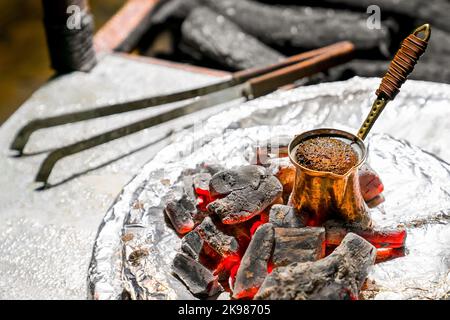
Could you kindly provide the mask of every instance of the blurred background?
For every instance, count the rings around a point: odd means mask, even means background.
[[[31,94],[52,76],[53,72],[50,68],[46,40],[42,20],[42,5],[40,0],[2,0],[0,4],[0,124],[4,122]],[[103,25],[123,4],[126,0],[90,0],[91,9],[94,15],[97,29]]]

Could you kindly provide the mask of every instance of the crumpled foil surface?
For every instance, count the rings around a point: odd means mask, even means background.
[[[170,188],[180,184],[182,172],[203,163],[217,163],[229,168],[249,163],[253,159],[256,144],[264,141],[290,137],[309,129],[330,127],[356,132],[370,108],[379,79],[354,78],[347,81],[324,84],[277,92],[268,96],[232,107],[210,118],[204,123],[175,134],[172,143],[151,160],[126,187],[105,216],[95,243],[88,279],[91,299],[120,299],[126,297],[134,299],[196,299],[183,284],[171,274],[171,263],[180,245],[180,239],[166,221],[163,212],[164,198]],[[369,275],[368,287],[362,292],[366,299],[448,299],[450,291],[450,165],[443,160],[450,160],[449,138],[450,134],[450,86],[409,80],[395,100],[388,105],[367,139],[370,165],[380,174],[385,186],[385,203],[370,211],[375,224],[381,226],[403,226],[407,227],[406,256],[375,265]],[[127,257],[137,248],[146,253],[137,264],[129,264]],[[133,234],[132,240],[123,239],[124,234]]]

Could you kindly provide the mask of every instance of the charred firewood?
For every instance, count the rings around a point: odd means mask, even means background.
[[[349,233],[344,239],[339,247],[335,249],[333,253],[325,258],[314,262],[297,263],[293,263],[285,267],[276,268],[265,280],[254,299],[284,300],[286,299],[305,300],[328,300],[357,299],[362,285],[367,276],[370,267],[374,264],[376,252],[376,249],[367,241],[355,234]]]
[[[152,16],[152,24],[163,24],[172,18],[181,20],[184,19],[188,16],[190,12],[199,6],[202,0],[168,0],[164,1],[161,1],[159,5],[155,10]]]
[[[253,165],[249,165],[247,166],[243,166],[236,169],[227,170],[221,171],[215,174],[212,178],[210,182],[210,191],[212,196],[214,197],[227,195],[234,191],[240,190],[249,187],[256,189],[259,185],[262,179],[267,176],[266,170],[264,167]]]
[[[233,297],[238,298],[253,297],[265,279],[268,273],[268,263],[271,256],[274,240],[274,229],[272,224],[268,223],[259,227],[253,237],[242,259],[236,275],[236,279],[233,290]]]
[[[173,261],[172,270],[194,295],[207,296],[212,296],[224,290],[219,283],[217,277],[210,271],[201,264],[187,255],[178,252]]]
[[[196,48],[200,49],[201,54],[218,63],[226,67],[234,70],[238,70],[263,66],[275,63],[284,58],[284,56],[262,43],[252,36],[245,33],[236,25],[223,16],[216,13],[205,7],[199,7],[192,11],[183,23],[182,28],[182,32],[183,40],[191,49]]]
[[[225,16],[238,25],[245,31],[268,44],[283,47],[287,46],[297,48],[311,49],[320,47],[344,40],[351,41],[357,49],[366,50],[381,48],[383,52],[389,46],[390,38],[387,28],[383,24],[380,29],[369,29],[366,24],[367,16],[363,14],[336,10],[327,10],[315,8],[295,7],[281,7],[262,4],[247,0],[205,0],[207,4],[217,12]],[[316,28],[310,26],[318,26]]]
[[[194,222],[192,217],[196,214],[197,210],[196,211],[195,203],[187,195],[183,193],[180,197],[172,193],[166,203],[165,212],[172,224],[176,231],[181,234],[184,234],[190,231],[194,228]]]
[[[181,250],[188,255],[194,259],[198,261],[201,250],[203,249],[204,241],[197,232],[193,231],[191,231],[183,237],[181,244]]]
[[[208,205],[208,210],[216,214],[224,224],[230,224],[241,223],[250,219],[261,212],[281,196],[282,192],[282,188],[281,184],[275,176],[268,176],[261,181],[256,189],[251,186],[241,189],[232,192],[224,198],[216,200]]]
[[[215,251],[221,256],[224,257],[237,254],[239,250],[239,245],[235,238],[227,235],[217,229],[210,217],[206,217],[201,224],[196,227],[195,230],[206,243]]]
[[[274,266],[279,267],[288,265],[294,262],[302,262],[315,261],[324,257],[325,255],[325,228],[305,227],[307,228],[275,228],[275,242],[273,255],[272,259]]]
[[[354,76],[371,77],[382,77],[384,76],[389,65],[389,61],[371,60],[353,60],[353,61],[329,70],[329,75],[323,79],[326,81],[335,81],[339,79],[342,80],[350,78]],[[409,77],[410,79],[450,83],[450,71],[442,67],[441,63],[437,63],[430,61],[422,61],[415,66],[414,70]]]
[[[285,205],[281,205],[277,204],[272,206],[269,215],[269,222],[273,224],[275,227],[288,228],[300,228],[305,226],[305,222],[301,218],[295,208]]]
[[[379,6],[383,15],[391,14],[395,14],[408,17],[414,20],[420,21],[420,23],[427,22],[449,32],[450,32],[450,21],[448,18],[448,13],[450,10],[450,2],[447,0],[438,0],[428,1],[425,7],[423,1],[419,0],[349,0],[314,0],[313,3],[323,5],[332,5],[347,6],[348,8],[359,9],[365,12],[369,6],[374,5]],[[420,24],[418,22],[414,24]]]

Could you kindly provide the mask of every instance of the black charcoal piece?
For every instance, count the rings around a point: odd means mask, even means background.
[[[260,166],[252,165],[243,166],[236,169],[224,170],[214,174],[210,182],[210,191],[212,196],[223,196],[229,194],[233,191],[235,191],[249,187],[256,189],[259,185],[262,179],[266,177],[267,173],[265,168]]]
[[[282,185],[275,176],[267,176],[262,180],[257,188],[249,187],[237,190],[232,192],[224,198],[216,200],[209,204],[207,208],[210,212],[215,213],[221,220],[223,224],[230,224],[241,223],[250,219],[261,212],[278,198],[282,193]]]
[[[327,81],[334,81],[338,79],[347,79],[356,75],[364,77],[383,77],[387,71],[389,65],[389,61],[373,60],[360,60],[358,59],[331,69],[327,78],[324,79]],[[450,83],[450,71],[443,68],[441,63],[432,61],[422,61],[415,66],[415,67],[409,78],[417,80],[433,81],[438,82]]]
[[[256,37],[267,44],[275,46],[311,49],[320,47],[344,40],[352,41],[357,49],[366,50],[381,48],[383,52],[389,47],[390,39],[389,31],[383,23],[379,29],[368,29],[367,24],[367,15],[363,13],[357,13],[340,10],[298,7],[283,7],[262,4],[255,1],[241,0],[205,0],[208,6],[240,26],[242,30]]]
[[[178,196],[173,193],[169,197],[166,203],[165,212],[172,224],[176,231],[181,234],[184,234],[190,231],[194,228],[194,222],[192,217],[196,214],[197,210],[196,211],[195,203],[185,194]]]
[[[380,8],[382,17],[391,14],[395,14],[408,17],[412,20],[416,20],[415,25],[420,25],[420,23],[428,22],[432,25],[450,32],[450,19],[448,19],[448,13],[450,10],[450,2],[447,0],[435,0],[426,2],[426,6],[424,6],[423,0],[379,0],[375,1],[371,0],[314,0],[315,4],[319,3],[321,6],[334,5],[338,5],[341,7],[346,7],[359,10],[366,11],[369,6],[376,5]]]
[[[238,298],[253,297],[253,296],[261,285],[268,274],[268,263],[271,256],[274,240],[274,229],[272,224],[268,223],[260,226],[255,233],[242,259],[237,272],[235,283],[233,289],[233,297]]]
[[[213,275],[213,273],[201,264],[187,255],[178,252],[173,261],[172,270],[194,295],[203,296],[212,296],[224,290],[219,283],[217,277]]]
[[[220,255],[224,257],[237,254],[239,250],[239,245],[235,238],[224,233],[217,229],[210,217],[206,217],[201,224],[196,227],[195,230],[206,243],[215,251]]]
[[[324,257],[325,255],[325,229],[321,227],[318,228],[314,227],[307,227],[303,228],[275,228],[275,242],[272,260],[275,267],[285,266],[295,262],[302,262],[315,261]]]
[[[184,236],[181,242],[181,250],[185,253],[191,257],[196,260],[200,259],[199,258],[200,253],[203,247],[204,242],[203,240],[197,232],[193,231],[191,231]]]
[[[283,300],[330,300],[357,299],[362,285],[368,274],[370,267],[374,264],[376,255],[376,249],[367,241],[355,234],[349,233],[338,247],[327,257],[314,262],[297,263],[293,263],[285,267],[276,268],[265,280],[254,299]]]
[[[300,228],[305,226],[304,222],[295,208],[286,205],[274,204],[271,208],[269,215],[269,222],[272,223],[275,227],[290,228]]]
[[[284,56],[261,42],[254,37],[245,33],[234,23],[230,21],[225,17],[205,7],[200,7],[195,9],[191,12],[183,23],[182,28],[182,34],[183,40],[190,48],[198,48],[203,55],[216,62],[226,67],[237,70],[260,67],[278,62],[284,58]]]

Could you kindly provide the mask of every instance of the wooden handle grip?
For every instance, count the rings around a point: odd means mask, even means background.
[[[383,78],[379,88],[376,92],[377,96],[383,96],[390,100],[394,99],[403,84],[406,80],[408,76],[413,70],[415,65],[422,54],[423,54],[427,47],[431,31],[430,25],[426,24],[418,28],[403,41],[400,48],[393,59],[386,74]],[[423,38],[418,36],[423,33]]]

